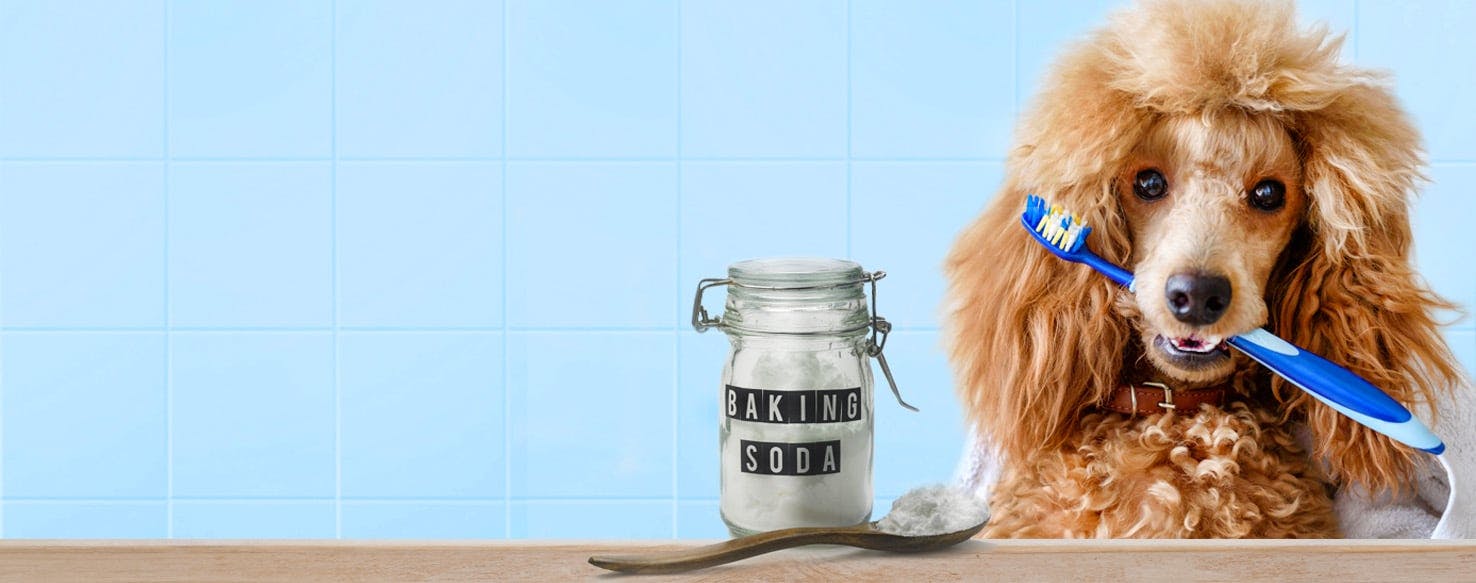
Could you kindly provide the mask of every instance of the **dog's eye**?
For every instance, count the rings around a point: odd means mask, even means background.
[[[1165,178],[1158,170],[1147,169],[1141,171],[1136,175],[1133,187],[1135,194],[1143,200],[1152,201],[1162,198],[1167,192],[1167,182]]]
[[[1285,202],[1285,187],[1281,182],[1267,179],[1261,181],[1254,186],[1250,192],[1249,201],[1252,206],[1265,211],[1273,211],[1282,207]]]

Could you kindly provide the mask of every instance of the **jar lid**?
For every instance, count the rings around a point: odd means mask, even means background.
[[[855,284],[859,285],[865,281],[862,266],[855,262],[841,259],[814,257],[777,257],[745,260],[731,264],[728,269],[729,277],[735,286],[780,289],[787,289]]]
[[[702,279],[698,285],[692,311],[692,325],[699,333],[717,325],[732,333],[752,332],[808,336],[846,336],[871,332],[865,347],[866,354],[877,359],[894,395],[902,406],[913,411],[917,410],[903,400],[882,352],[892,325],[875,313],[876,297],[876,282],[886,276],[884,271],[864,272],[860,264],[848,260],[813,257],[775,257],[740,261],[729,265],[728,279]],[[709,287],[728,285],[729,289],[724,318],[711,319],[702,304],[703,294]],[[864,284],[871,284],[871,311],[867,309]]]

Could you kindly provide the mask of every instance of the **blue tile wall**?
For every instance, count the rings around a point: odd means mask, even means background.
[[[502,150],[503,38],[501,3],[476,0],[417,2],[386,0],[341,0],[337,3],[336,82],[337,142],[339,156],[354,158],[404,158],[425,157],[470,158],[501,156]]]
[[[674,163],[521,162],[509,164],[506,170],[507,230],[506,306],[509,325],[523,328],[574,327],[656,327],[670,329],[675,323],[676,245],[677,167]]]
[[[337,531],[334,502],[330,500],[305,501],[291,500],[242,500],[209,501],[189,500],[173,504],[172,536],[183,538],[199,538],[247,539],[254,538],[288,539],[332,538]]]
[[[1332,32],[1346,34],[1345,48],[1348,52],[1346,56],[1350,59],[1358,57],[1355,53],[1358,37],[1358,11],[1363,0],[1302,0],[1296,3],[1297,14],[1305,24],[1325,23]]]
[[[334,371],[334,342],[331,334],[312,332],[241,332],[175,332],[169,356],[171,393],[172,495],[181,497],[334,498],[336,494],[336,419]]]
[[[161,163],[0,162],[0,297],[0,323],[9,326],[156,327],[165,321],[165,170]]]
[[[1412,219],[1416,233],[1415,262],[1421,273],[1433,289],[1446,298],[1468,308],[1476,307],[1476,270],[1471,267],[1468,254],[1454,251],[1473,248],[1468,236],[1469,224],[1464,217],[1476,216],[1476,169],[1476,165],[1447,165],[1439,164],[1428,170],[1431,182],[1425,189],[1414,211]]]
[[[841,0],[818,0],[811,2],[787,2],[783,0],[758,0],[744,3],[685,1],[681,3],[681,155],[702,158],[843,158],[847,151],[847,8]]]
[[[726,539],[731,536],[721,518],[718,500],[683,500],[678,503],[677,511],[676,538],[689,539]]]
[[[901,331],[893,334],[886,347],[889,363],[897,375],[898,388],[905,400],[919,409],[916,413],[902,408],[890,393],[884,378],[878,375],[875,397],[876,407],[875,423],[876,439],[874,453],[874,493],[879,497],[894,498],[921,484],[946,482],[953,476],[965,439],[962,413],[957,406],[946,358],[938,332]],[[889,504],[874,509],[875,516],[882,516]]]
[[[335,87],[333,12],[331,0],[243,0],[209,3],[169,0],[167,64],[169,153],[177,157],[226,158],[260,157],[273,158],[324,157],[333,154],[333,95]]]
[[[164,68],[164,1],[122,2],[111,0],[91,0],[73,3],[7,1],[0,5],[5,18],[0,23],[0,112],[0,156],[24,158],[61,157],[159,158],[164,152]]]
[[[40,499],[163,498],[167,492],[167,451],[165,334],[156,332],[7,332],[0,336],[6,360],[0,379],[3,390],[3,492],[8,499]]]
[[[501,334],[496,332],[354,332],[341,334],[339,344],[341,481],[343,498],[449,498],[502,499],[505,485],[504,437],[502,427],[504,401]]]
[[[346,538],[381,539],[487,539],[504,538],[507,520],[504,500],[492,502],[460,501],[428,501],[414,502],[392,501],[344,501],[342,511],[342,536]]]
[[[392,163],[341,163],[337,175],[336,234],[339,323],[349,326],[437,326],[456,327],[501,325],[503,313],[502,256],[502,168],[496,162]]]
[[[514,502],[509,513],[509,536],[516,538],[551,538],[596,540],[601,539],[639,539],[672,538],[674,534],[674,504],[670,501],[618,500],[554,500]]]
[[[679,335],[678,383],[676,443],[676,493],[679,500],[715,500],[719,497],[718,430],[719,393],[722,388],[721,375],[730,344],[726,336],[716,329],[700,334],[690,330],[683,330]]]
[[[508,463],[512,498],[624,497],[669,499],[673,494],[673,424],[675,364],[675,336],[668,332],[512,332],[508,339],[509,436],[512,453]]]
[[[1476,375],[1476,331],[1468,329],[1457,329],[1446,333],[1447,341],[1465,369],[1467,376]]]
[[[506,142],[509,158],[616,158],[673,157],[677,152],[677,27],[673,0],[639,0],[615,3],[568,0],[508,0],[506,8]]]
[[[169,533],[166,503],[162,501],[99,500],[95,501],[6,501],[3,505],[3,523],[5,535],[10,538],[38,538],[55,539],[78,538],[92,539],[105,538],[164,538]]]
[[[332,273],[332,167],[323,163],[206,163],[178,163],[170,170],[168,219],[170,324],[191,327],[228,326],[251,327],[282,326],[326,326],[333,320]]]
[[[998,158],[1006,150],[1014,114],[1013,59],[998,57],[1014,52],[1013,3],[1005,0],[910,3],[881,0],[853,1],[850,29],[851,155],[860,158]]]
[[[983,208],[1002,178],[1002,163],[994,162],[856,162],[851,169],[851,256],[866,262],[868,268],[885,270],[889,276],[877,283],[878,313],[903,329],[936,329],[939,325],[946,283],[943,274],[943,260],[957,235]]]
[[[741,258],[792,253],[848,257],[891,275],[880,284],[880,312],[898,325],[887,351],[904,395],[923,411],[905,412],[877,385],[876,516],[909,487],[950,477],[965,434],[941,340],[944,257],[955,235],[994,194],[1017,113],[1028,106],[1052,57],[1126,0],[991,0],[972,2],[638,0],[616,3],[573,0],[84,0],[70,3],[0,0],[0,536],[63,538],[720,538],[715,419],[725,336],[687,327],[693,285]],[[1448,1],[1303,0],[1300,16],[1347,32],[1346,61],[1385,68],[1427,138],[1431,180],[1415,210],[1415,260],[1432,288],[1470,310],[1476,306],[1476,275],[1459,252],[1476,213],[1476,118],[1466,112],[1476,93],[1473,5]],[[1476,368],[1476,324],[1468,316],[1445,333],[1466,368]]]
[[[1023,112],[1029,107],[1028,98],[1038,91],[1051,61],[1063,52],[1071,42],[1075,42],[1103,23],[1111,10],[1128,4],[1121,0],[1068,0],[1037,2],[1016,0],[1014,4],[1015,36],[1014,80],[1016,103]]]
[[[680,217],[680,276],[678,280],[678,298],[686,300],[699,279],[726,276],[727,265],[737,259],[781,255],[806,255],[841,257],[847,255],[846,240],[847,176],[844,162],[690,162],[682,166]],[[718,309],[720,298],[711,305]]]
[[[1476,69],[1476,38],[1469,34],[1469,23],[1476,21],[1476,4],[1458,1],[1402,2],[1390,0],[1361,0],[1358,5],[1358,20],[1361,26],[1356,45],[1360,61],[1394,71],[1397,75],[1397,90],[1423,132],[1432,159],[1476,162],[1476,121],[1467,110],[1467,105],[1476,99],[1476,80],[1472,76],[1452,72]]]

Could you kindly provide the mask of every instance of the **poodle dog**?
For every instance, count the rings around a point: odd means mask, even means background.
[[[1433,397],[1458,385],[1460,370],[1439,332],[1438,310],[1455,308],[1428,290],[1411,267],[1410,201],[1423,175],[1419,136],[1378,74],[1339,62],[1341,39],[1322,26],[1301,30],[1290,4],[1240,0],[1149,0],[1119,15],[1061,57],[1018,126],[1003,185],[983,213],[959,236],[949,256],[949,353],[973,429],[999,465],[985,537],[1334,537],[1340,534],[1330,495],[1348,484],[1386,493],[1408,487],[1420,454],[1346,418],[1224,344],[1225,338],[1261,327],[1355,371],[1416,412],[1433,413]],[[1062,261],[1037,244],[1018,222],[1027,193],[1062,205],[1094,227],[1091,250],[1136,273],[1135,294],[1082,265]]]

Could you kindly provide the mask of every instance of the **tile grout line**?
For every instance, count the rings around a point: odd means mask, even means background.
[[[2,327],[6,333],[21,334],[62,334],[71,333],[116,334],[158,333],[213,334],[220,333],[239,334],[328,333],[333,332],[332,326],[312,327],[266,327],[260,328],[218,327],[204,328],[152,326],[145,327],[42,327],[17,326],[13,327]],[[531,334],[587,333],[596,334],[637,334],[670,331],[670,326],[663,325],[655,327],[601,327],[589,326],[567,327],[552,327],[486,326],[447,328],[425,327],[395,327],[339,326],[339,332],[393,334],[399,333],[472,334],[509,331]],[[915,324],[903,322],[893,324],[896,332],[936,332],[942,328],[936,324]],[[1468,331],[1476,329],[1476,322],[1468,321],[1441,328],[1447,331]],[[681,318],[685,322],[684,313]]]
[[[675,70],[676,108],[675,141],[677,161],[675,175],[676,188],[675,215],[675,276],[678,293],[682,288],[682,258],[683,236],[682,213],[684,208],[683,129],[682,117],[683,113],[682,68],[683,51],[682,0],[676,0],[674,14],[676,32],[675,39]],[[680,341],[682,318],[680,295],[678,294],[677,315],[674,321],[673,332],[672,434],[671,451],[671,539],[679,538],[680,491],[679,486],[679,442],[682,350]]]
[[[854,152],[853,127],[854,110],[853,85],[853,72],[854,0],[846,0],[844,20],[845,32],[845,77],[846,81],[845,126],[845,251],[847,260],[857,261],[853,254],[854,227],[853,214],[854,201],[853,196],[853,164],[852,160]],[[871,366],[869,362],[865,366],[869,372]]]
[[[3,375],[5,366],[3,334],[0,334],[0,539],[5,539],[4,529],[6,500],[3,486],[5,463],[3,433],[4,435],[4,412],[7,410],[4,405],[4,399],[5,387],[3,381]],[[4,188],[4,167],[0,165],[0,204],[3,204]],[[5,321],[3,313],[3,293],[0,293],[0,331],[3,331],[3,326]],[[0,243],[0,258],[3,258],[4,245]],[[0,227],[0,241],[3,241],[3,227]],[[0,95],[0,107],[3,107],[3,95]],[[3,282],[3,270],[0,270],[0,282]],[[0,290],[3,290],[3,284],[0,284]],[[5,62],[1,58],[0,63]],[[2,266],[4,260],[0,260]]]
[[[335,475],[334,520],[335,539],[343,539],[342,470],[342,409],[340,325],[340,306],[338,236],[338,148],[337,139],[338,122],[337,97],[338,1],[330,0],[330,150],[332,161],[330,167],[330,215],[329,219],[331,271],[330,279],[332,304],[331,324],[334,409],[334,455]]]
[[[945,156],[927,157],[882,157],[853,156],[832,158],[820,157],[681,157],[603,158],[527,158],[511,159],[513,163],[554,165],[599,164],[669,164],[680,162],[741,165],[776,164],[832,164],[846,162],[881,164],[997,164],[1006,162],[1006,158]],[[247,164],[325,164],[440,165],[506,163],[505,159],[494,157],[460,158],[362,158],[342,157],[335,160],[331,158],[218,158],[204,159],[184,157],[172,157],[167,160],[173,165],[210,164],[242,165]],[[0,165],[65,164],[75,165],[94,164],[98,165],[164,163],[166,159],[155,157],[126,158],[83,157],[0,157]],[[1433,158],[1428,162],[1433,166],[1465,166],[1476,165],[1476,158]]]
[[[1353,21],[1352,25],[1353,41],[1353,58],[1355,63],[1360,62],[1359,47],[1361,43],[1361,35],[1359,30],[1360,20],[1359,15],[1361,8],[1361,4],[1360,0],[1353,0]]]
[[[1011,114],[1012,118],[1012,125],[1018,123],[1017,120],[1020,114],[1019,109],[1020,92],[1019,73],[1019,31],[1020,25],[1018,0],[1011,0],[1011,43],[1012,109]]]
[[[4,459],[4,413],[6,409],[4,405],[4,397],[5,389],[3,381],[5,365],[4,350],[4,335],[0,333],[0,540],[5,538],[4,529],[5,515],[4,470],[5,466]],[[0,202],[3,202],[4,188],[4,168],[0,166]],[[3,311],[3,293],[0,293],[0,329],[3,329],[4,318]],[[0,265],[3,265],[3,255],[4,245],[0,243]],[[3,290],[3,270],[0,270],[0,290]],[[3,241],[3,227],[0,227],[0,241]],[[0,102],[2,108],[4,102]]]
[[[324,164],[334,162],[345,164],[385,164],[389,165],[438,164],[481,164],[503,162],[501,157],[338,157],[288,157],[282,158],[260,157],[172,157],[171,161],[177,164],[224,164],[231,165],[254,164]],[[731,157],[684,157],[679,161],[719,164],[825,164],[848,161],[846,157],[735,156]],[[0,164],[136,164],[165,162],[162,157],[117,158],[113,157],[0,157]],[[677,157],[604,157],[512,158],[511,162],[529,164],[589,164],[676,163]],[[855,162],[932,164],[945,163],[1000,163],[1003,158],[958,156],[917,156],[885,157],[853,156],[848,159]],[[1470,160],[1443,160],[1449,162],[1470,162]]]
[[[318,326],[76,326],[16,326],[2,327],[6,332],[43,334],[84,332],[89,333],[134,333],[157,332],[194,333],[204,334],[215,333],[265,334],[314,332],[327,333],[334,331],[331,325]],[[387,333],[480,333],[505,331],[503,326],[461,326],[447,327],[425,326],[356,326],[350,325],[337,328],[342,332]],[[654,326],[507,326],[508,331],[540,334],[570,332],[618,333],[642,333],[670,331],[670,325]]]
[[[344,498],[347,502],[406,506],[436,504],[451,505],[472,504],[493,506],[505,503],[502,497],[489,498],[473,496],[383,497],[350,497]],[[254,503],[317,504],[332,504],[333,497],[290,496],[188,496],[177,498],[178,502],[185,504],[250,504]],[[159,504],[165,502],[165,498],[157,496],[83,497],[61,496],[22,496],[9,498],[8,503],[53,504]],[[631,502],[665,503],[669,501],[669,496],[541,496],[537,497],[518,497],[518,501],[536,503],[554,503],[567,502],[600,504],[610,502]],[[700,497],[690,500],[698,502],[716,502],[716,497]]]
[[[504,501],[503,497],[451,496],[398,497],[351,497],[344,498],[353,502],[412,505],[429,504],[443,504],[447,505],[470,504],[501,505]],[[235,504],[262,503],[305,503],[326,504],[334,502],[332,497],[294,496],[187,496],[178,498],[179,502],[190,504],[230,503]],[[8,499],[13,503],[53,503],[57,504],[80,503],[105,504],[114,503],[125,504],[158,503],[165,502],[165,498],[157,496],[76,497],[70,496],[21,496]],[[599,504],[609,502],[632,501],[658,503],[669,501],[669,496],[539,496],[515,498],[522,502],[545,503],[570,502]],[[697,497],[692,501],[709,502],[717,501],[716,497]]]
[[[6,500],[4,490],[4,442],[3,438],[4,432],[4,413],[6,409],[4,403],[5,386],[3,382],[5,365],[4,335],[0,333],[0,540],[5,538],[4,529]],[[0,168],[0,197],[3,197],[4,187],[4,181],[3,168]],[[4,303],[3,298],[0,298],[0,323],[4,323],[3,307]],[[0,265],[3,265],[3,253],[4,245],[0,243]],[[3,270],[0,270],[0,290],[3,290]],[[0,241],[3,241],[3,230],[0,230]]]
[[[513,0],[503,0],[501,7],[501,77],[500,190],[500,249],[502,333],[501,352],[503,453],[504,457],[503,504],[503,538],[512,538],[512,502],[511,498],[512,470],[510,414],[511,394],[508,347],[511,340],[509,330],[507,271],[508,253],[507,213],[508,209],[507,173],[508,75],[508,3]]]
[[[854,234],[852,222],[853,214],[853,162],[853,81],[852,76],[853,62],[853,20],[852,16],[854,1],[847,0],[845,7],[845,76],[846,80],[845,127],[845,190],[846,194],[845,209],[845,258],[854,260],[852,252]]]
[[[174,408],[172,308],[170,259],[171,253],[170,220],[172,171],[170,139],[170,122],[172,103],[170,96],[170,37],[172,33],[172,3],[168,0],[161,0],[163,5],[163,72],[162,76],[163,90],[162,103],[164,111],[163,120],[163,166],[164,172],[163,195],[163,275],[164,341],[166,476],[166,538],[173,539],[175,535],[174,450]]]

